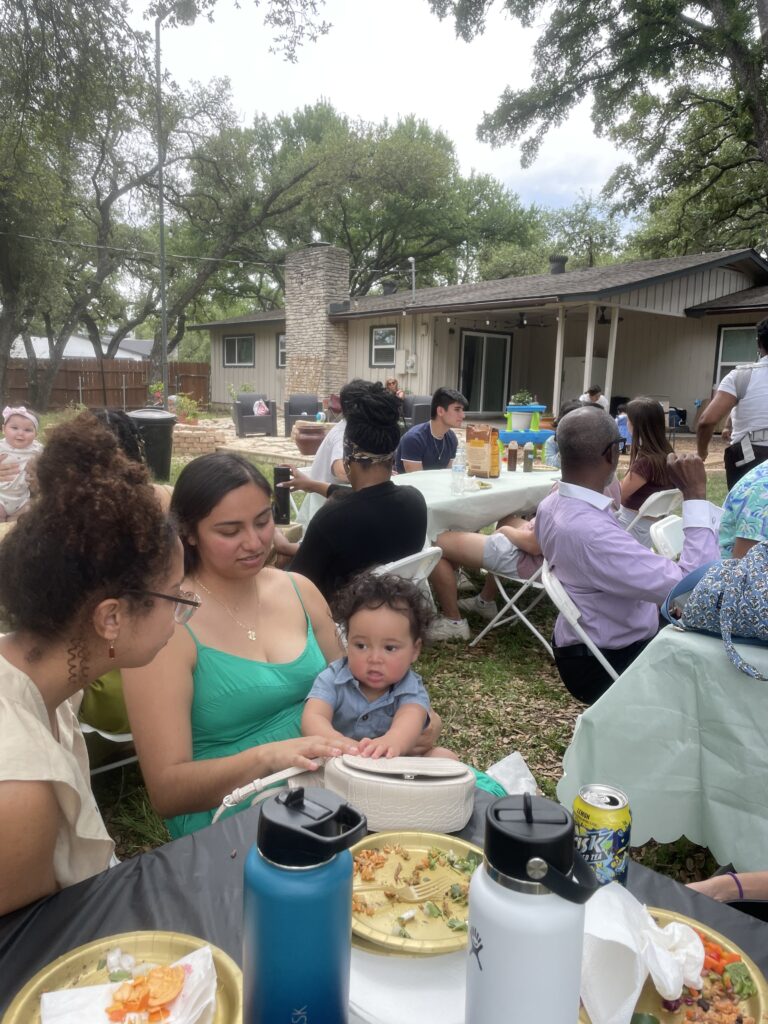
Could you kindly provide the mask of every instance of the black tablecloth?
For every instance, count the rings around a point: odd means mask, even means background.
[[[241,960],[242,896],[244,859],[255,838],[258,809],[251,809],[122,864],[0,919],[0,1013],[28,979],[53,959],[80,945],[113,934],[138,930],[168,930],[199,936],[227,951],[239,964]],[[689,915],[727,936],[752,957],[764,973],[768,973],[768,925],[700,895],[635,863],[630,865],[629,888],[643,902]],[[482,845],[485,811],[492,798],[478,790],[474,814],[460,836]]]

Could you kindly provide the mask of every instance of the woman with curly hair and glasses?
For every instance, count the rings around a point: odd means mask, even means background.
[[[109,669],[146,665],[169,640],[176,621],[185,621],[198,605],[195,595],[181,592],[183,549],[158,502],[144,468],[123,455],[113,434],[86,413],[52,431],[36,465],[37,491],[29,509],[0,545],[0,608],[12,631],[0,639],[0,817],[7,837],[0,847],[0,915],[97,873],[108,866],[114,849],[91,792],[88,760],[75,712],[83,687]]]

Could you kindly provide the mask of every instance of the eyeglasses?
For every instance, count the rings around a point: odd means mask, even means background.
[[[201,598],[194,592],[180,590],[178,596],[169,595],[157,592],[143,590],[127,592],[141,596],[150,596],[163,599],[174,603],[174,621],[179,624],[184,624],[189,621],[195,611],[201,604]]]
[[[614,445],[618,446],[618,451],[620,455],[624,453],[626,449],[627,443],[626,439],[620,437],[609,443],[602,452],[602,456],[607,455],[610,450]]]

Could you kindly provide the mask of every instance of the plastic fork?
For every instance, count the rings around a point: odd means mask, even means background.
[[[449,886],[445,881],[429,880],[414,885],[396,886],[391,883],[374,883],[355,886],[353,890],[354,894],[362,894],[377,891],[384,892],[403,902],[420,902],[444,896]]]

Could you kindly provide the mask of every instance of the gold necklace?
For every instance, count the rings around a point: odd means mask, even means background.
[[[256,641],[258,636],[255,630],[242,622],[237,618],[228,606],[219,598],[196,576],[194,578],[197,584],[223,608],[236,624],[246,631],[247,636],[250,641]]]

